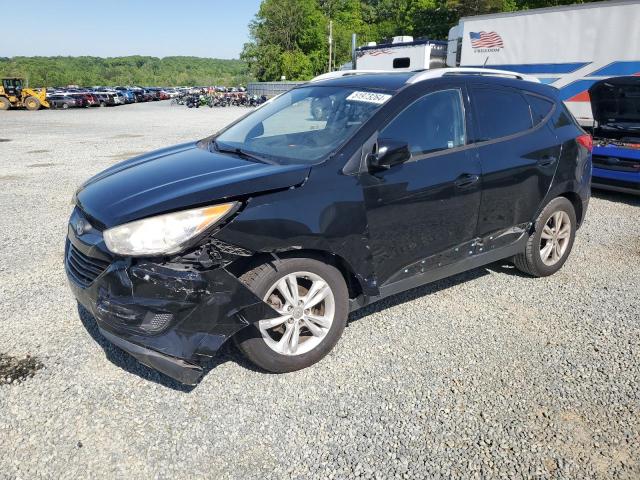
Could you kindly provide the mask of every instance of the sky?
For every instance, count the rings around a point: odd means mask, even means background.
[[[71,56],[86,55],[104,57],[134,55],[147,55],[159,57],[179,55],[219,58],[238,58],[244,43],[248,41],[248,25],[259,8],[260,0],[128,0],[29,0],[25,5],[29,14],[20,21],[3,21],[0,48],[0,57],[25,56]],[[16,8],[17,3],[6,0],[0,0],[0,6],[4,10]]]

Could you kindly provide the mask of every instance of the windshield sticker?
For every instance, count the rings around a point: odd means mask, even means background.
[[[391,97],[391,95],[387,94],[368,92],[359,91],[355,91],[349,95],[346,99],[348,101],[353,101],[369,103],[381,105],[388,101]]]

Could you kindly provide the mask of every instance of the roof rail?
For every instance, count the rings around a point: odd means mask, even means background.
[[[311,83],[326,80],[338,78],[346,76],[360,75],[365,74],[369,74],[394,73],[386,70],[339,70],[337,71],[329,72],[315,77],[309,81]]]
[[[411,84],[430,79],[444,77],[442,76],[463,75],[479,75],[494,76],[508,78],[512,78],[536,83],[540,83],[539,79],[533,76],[510,71],[486,68],[468,67],[458,67],[454,68],[440,68],[423,71],[417,73],[410,78],[407,83]]]
[[[533,76],[510,71],[486,68],[470,67],[458,67],[454,68],[438,68],[427,70],[416,71],[414,75],[409,78],[406,83],[411,84],[426,80],[447,76],[460,75],[479,75],[494,76],[506,78],[510,78],[537,83],[540,83],[539,79]],[[405,73],[407,72],[395,72],[387,70],[340,70],[319,75],[310,80],[309,83],[355,75],[374,74]]]

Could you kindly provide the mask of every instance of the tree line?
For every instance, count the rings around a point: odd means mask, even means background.
[[[329,70],[329,21],[333,24],[333,55],[331,66],[338,67],[351,59],[351,33],[357,33],[359,45],[369,41],[379,42],[397,35],[408,35],[445,40],[451,27],[457,23],[460,17],[489,13],[536,8],[583,2],[574,0],[263,0],[256,15],[249,25],[250,41],[245,44],[239,61],[183,56],[158,58],[146,56],[133,56],[106,58],[85,56],[79,57],[24,57],[0,58],[0,77],[13,76],[26,78],[31,86],[98,85],[161,85],[165,86],[186,85],[232,85],[245,84],[253,79],[264,81],[278,80],[283,76],[290,80],[306,80]]]
[[[257,14],[249,26],[251,41],[245,45],[241,57],[249,66],[252,75],[263,81],[279,80],[283,75],[292,80],[305,80],[329,70],[329,45],[328,40],[329,24],[332,20],[335,58],[332,62],[338,67],[351,59],[351,33],[357,33],[359,45],[369,41],[379,42],[397,35],[409,35],[434,39],[446,40],[449,29],[457,23],[460,17],[499,12],[503,12],[584,2],[573,0],[263,0]]]
[[[230,60],[182,56],[160,58],[145,56],[132,56],[107,58],[84,56],[76,57],[62,56],[58,57],[0,57],[0,77],[19,77],[27,79],[31,87],[46,87],[73,85],[87,86],[106,85],[174,86],[235,85],[246,84],[251,78],[245,62],[237,59]]]

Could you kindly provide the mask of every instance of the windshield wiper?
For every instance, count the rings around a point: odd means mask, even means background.
[[[250,160],[268,164],[276,165],[277,163],[257,154],[242,149],[237,147],[222,147],[216,140],[212,140],[212,144],[216,151],[222,153],[229,153],[237,155]]]

